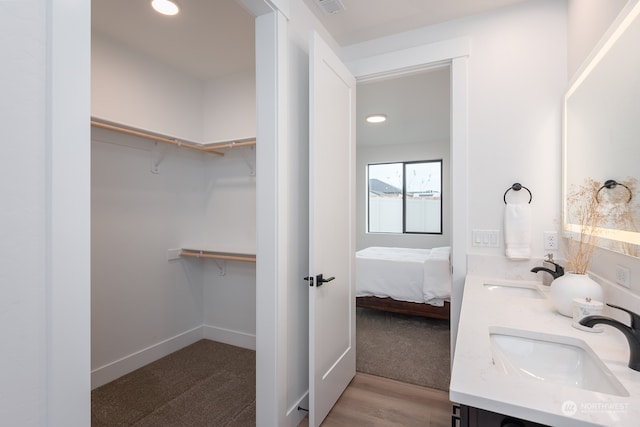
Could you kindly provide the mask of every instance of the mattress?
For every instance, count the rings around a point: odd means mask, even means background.
[[[450,298],[451,290],[451,280],[450,247],[443,247],[428,249],[385,247],[370,247],[356,252],[356,296],[365,296],[388,297],[401,301],[431,304],[435,306],[443,306],[445,301]]]

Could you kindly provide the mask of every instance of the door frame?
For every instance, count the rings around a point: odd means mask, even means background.
[[[43,22],[46,29],[47,70],[43,87],[46,105],[42,121],[47,131],[45,140],[48,150],[44,159],[47,184],[45,191],[45,212],[47,220],[43,227],[45,243],[43,338],[42,370],[44,379],[39,400],[45,423],[51,426],[90,425],[90,216],[90,156],[89,139],[91,60],[90,38],[91,18],[89,1],[71,4],[67,1],[45,0],[47,12]],[[283,312],[285,293],[280,279],[283,273],[282,238],[286,228],[278,225],[283,221],[278,214],[282,201],[277,198],[279,187],[284,187],[284,180],[278,180],[278,156],[284,156],[277,148],[285,142],[286,26],[290,0],[236,0],[250,13],[256,17],[256,68],[260,67],[256,83],[260,101],[257,106],[257,139],[261,140],[257,153],[256,166],[260,171],[260,184],[257,190],[258,232],[257,257],[256,345],[257,349],[257,418],[262,426],[279,426],[286,402],[286,360],[282,355],[286,326]],[[68,74],[69,68],[77,72]]]
[[[285,419],[290,412],[287,407],[287,361],[286,355],[287,341],[287,213],[288,200],[286,171],[288,162],[286,147],[287,129],[286,111],[288,107],[287,98],[287,15],[280,10],[273,10],[256,18],[256,70],[257,110],[257,132],[256,167],[260,177],[256,182],[256,230],[257,234],[256,243],[256,419],[258,427],[275,427],[286,425]]]
[[[451,253],[453,269],[451,304],[451,357],[453,361],[465,277],[467,268],[466,256],[467,252],[468,206],[468,168],[467,163],[468,139],[468,59],[471,49],[471,43],[469,37],[462,37],[377,55],[369,56],[346,62],[345,63],[356,78],[357,83],[400,76],[428,69],[445,64],[450,64],[451,81],[450,168],[451,190]]]

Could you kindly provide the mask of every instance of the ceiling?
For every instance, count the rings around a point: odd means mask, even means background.
[[[139,53],[155,59],[186,74],[205,81],[226,75],[255,69],[254,18],[243,9],[236,0],[178,0],[181,10],[175,17],[162,16],[151,9],[149,0],[92,0],[92,33],[125,45]],[[449,93],[448,70],[358,85],[358,144],[375,145],[414,141],[420,134],[423,141],[449,139]],[[339,44],[343,46],[468,16],[525,1],[520,0],[340,0],[346,9],[336,14],[327,14],[316,4],[316,0],[302,0],[330,32]],[[364,117],[369,111],[386,113],[390,119],[384,124],[376,127],[364,126]],[[420,90],[408,84],[420,84]]]
[[[182,11],[174,17],[161,16],[150,8],[150,0],[92,0],[92,30],[159,60],[200,79],[206,80],[254,67],[254,18],[243,9],[236,0],[178,0]],[[311,10],[342,46],[467,16],[525,1],[521,0],[340,0],[345,7],[344,11],[331,15],[327,14],[316,4],[316,0],[303,0]]]
[[[415,29],[425,26],[432,25],[484,12],[522,2],[527,0],[339,0],[344,6],[344,10],[334,14],[328,14],[317,4],[326,0],[303,0],[307,5],[320,20],[340,45],[344,46]]]
[[[250,15],[234,0],[177,0],[182,8],[177,16],[161,16],[150,7],[150,0],[92,0],[92,33],[107,37],[139,52],[202,80],[209,80],[225,75],[254,68],[254,17]]]
[[[448,142],[450,138],[450,68],[446,66],[435,69],[391,79],[358,84],[356,100],[356,119],[357,123],[356,134],[358,146],[371,146],[418,143],[439,143]],[[366,124],[366,115],[382,113],[387,115],[387,121],[380,124]]]

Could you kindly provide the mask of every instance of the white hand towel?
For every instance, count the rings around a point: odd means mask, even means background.
[[[505,236],[506,256],[511,259],[516,260],[530,259],[531,223],[531,211],[530,204],[526,203],[512,204],[507,203],[505,210],[505,218],[504,228]]]

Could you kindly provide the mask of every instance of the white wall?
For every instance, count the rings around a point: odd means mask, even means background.
[[[0,37],[0,51],[5,59],[0,70],[2,94],[0,105],[3,138],[13,142],[5,146],[0,161],[0,191],[3,209],[0,209],[0,253],[2,260],[0,271],[1,294],[0,299],[0,334],[3,338],[3,349],[0,355],[0,419],[12,425],[33,426],[42,425],[46,415],[46,352],[47,348],[45,275],[46,223],[45,199],[47,192],[46,184],[45,105],[45,35],[44,4],[5,3],[0,6],[0,23],[5,33],[24,40],[21,44],[15,44],[10,37]]]
[[[202,164],[206,170],[206,179],[203,197],[204,209],[204,222],[196,243],[222,251],[255,254],[256,250],[256,182],[257,178],[256,169],[256,147],[240,147],[225,151],[225,157],[213,157]]]
[[[207,143],[221,141],[229,141],[256,137],[256,81],[255,70],[249,70],[244,72],[227,75],[205,83],[205,88],[203,112],[203,142]]]
[[[92,38],[91,115],[99,118],[166,135],[173,136],[196,142],[203,142],[203,114],[205,83],[180,72],[130,49],[99,34],[93,33]]]
[[[0,54],[3,58],[0,70],[0,105],[3,153],[0,159],[0,192],[2,203],[0,211],[0,332],[3,342],[0,354],[0,417],[3,425],[28,426],[90,425],[89,363],[89,156],[87,119],[89,108],[89,3],[83,2],[67,8],[54,6],[50,1],[33,1],[0,2],[0,26],[4,35],[0,39]]]
[[[92,355],[92,369],[94,373],[94,387],[112,378],[106,374],[109,364],[159,344],[200,326],[203,322],[202,291],[202,265],[192,261],[167,261],[167,249],[181,247],[182,242],[197,237],[204,224],[204,197],[206,185],[202,154],[94,128],[92,138]],[[162,157],[157,173],[151,172],[152,162]],[[154,150],[164,155],[155,155]]]
[[[570,79],[577,71],[589,55],[597,43],[629,0],[568,0],[568,75]]]
[[[102,119],[200,143],[206,143],[255,138],[256,132],[255,70],[248,70],[207,81],[196,79],[101,35],[94,33],[92,37],[92,115]]]
[[[566,85],[566,3],[552,0],[540,0],[527,2],[493,12],[458,20],[344,48],[342,56],[346,61],[428,43],[467,36],[471,39],[471,53],[469,57],[468,162],[468,186],[469,224],[452,224],[452,227],[466,227],[468,253],[499,255],[504,254],[504,247],[494,249],[471,247],[471,232],[473,228],[502,230],[504,204],[502,199],[504,191],[515,182],[520,182],[532,191],[534,212],[532,254],[539,257],[543,255],[542,235],[544,230],[558,230],[560,215],[560,163],[561,97]]]
[[[547,252],[543,249],[543,231],[558,230],[560,221],[561,133],[561,97],[566,86],[566,3],[554,1],[533,1],[495,14],[495,18],[478,27],[473,39],[473,51],[470,58],[469,165],[469,192],[470,222],[467,234],[470,238],[472,228],[503,230],[504,192],[517,181],[529,188],[533,195],[532,207],[533,219],[531,250],[532,256],[540,258]],[[491,250],[470,247],[469,253],[504,254],[504,245],[497,249]],[[506,196],[512,200],[529,196],[522,191],[520,195],[512,191]]]
[[[407,144],[397,144],[381,146],[358,146],[356,156],[356,242],[358,250],[371,246],[405,247],[428,248],[444,246],[449,246],[451,241],[450,234],[451,219],[450,202],[450,170],[449,166],[450,152],[450,146],[448,141]],[[443,159],[442,203],[443,231],[442,235],[366,233],[367,222],[366,201],[367,197],[366,166],[372,163],[395,162],[418,160]]]
[[[228,252],[256,254],[256,178],[255,171],[256,155],[254,147],[243,147],[225,151],[225,158],[217,158],[205,162],[206,176],[203,198],[204,204],[204,224],[200,230],[199,241],[202,247]],[[204,323],[207,328],[206,337],[215,340],[245,347],[255,349],[256,319],[256,264],[251,262],[209,261],[204,263],[203,300]]]

